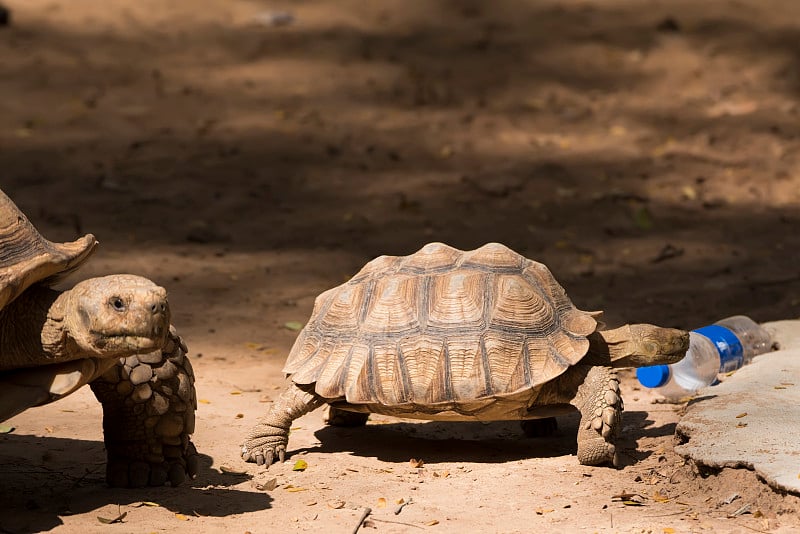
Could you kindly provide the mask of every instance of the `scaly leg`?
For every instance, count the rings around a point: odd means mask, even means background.
[[[241,455],[244,460],[269,467],[276,457],[282,462],[285,457],[286,447],[288,440],[289,431],[292,421],[324,404],[324,401],[314,394],[303,391],[293,383],[275,402],[270,410],[249,433],[242,447]]]
[[[107,481],[110,486],[125,487],[163,486],[168,480],[173,487],[181,484],[187,477],[194,478],[198,471],[198,453],[188,437],[194,432],[196,403],[193,369],[186,356],[186,346],[171,326],[167,342],[162,350],[121,359],[120,363],[89,384],[103,407],[103,423],[107,457]]]
[[[619,461],[615,443],[616,437],[620,427],[623,405],[619,389],[619,381],[614,371],[608,367],[594,366],[589,369],[583,382],[578,388],[577,393],[571,402],[582,414],[577,437],[579,462],[584,465],[601,465],[609,462],[617,467]]]

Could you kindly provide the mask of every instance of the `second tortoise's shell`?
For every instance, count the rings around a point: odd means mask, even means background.
[[[381,256],[372,261],[347,282],[318,296],[310,319],[293,346],[284,369],[298,385],[311,385],[322,398],[383,407],[454,405],[468,404],[481,399],[508,398],[534,389],[556,377],[584,357],[590,345],[586,337],[598,326],[591,313],[577,310],[546,267],[494,242],[466,253],[440,243],[430,243],[412,255],[403,257]]]

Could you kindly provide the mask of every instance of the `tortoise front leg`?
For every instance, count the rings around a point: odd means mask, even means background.
[[[181,484],[187,476],[194,478],[198,471],[198,454],[189,437],[194,431],[196,403],[193,369],[186,355],[187,348],[172,326],[165,347],[159,351],[122,358],[119,364],[89,384],[103,407],[103,424],[107,458],[107,480],[109,485],[117,487],[163,486],[168,480],[173,487]]]
[[[570,401],[582,414],[577,437],[579,462],[584,465],[601,465],[607,463],[618,466],[619,460],[615,442],[620,427],[623,405],[619,389],[619,381],[615,373],[610,367],[594,366],[588,368],[583,381],[578,388],[575,397]]]
[[[270,410],[249,433],[242,447],[241,454],[244,460],[269,467],[277,456],[280,462],[284,461],[289,432],[292,421],[322,405],[324,401],[314,394],[302,390],[292,382],[288,389],[275,401]]]

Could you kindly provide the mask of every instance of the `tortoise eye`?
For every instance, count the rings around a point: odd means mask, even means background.
[[[126,307],[124,301],[119,297],[112,297],[109,301],[109,303],[114,310],[120,312],[125,311]]]

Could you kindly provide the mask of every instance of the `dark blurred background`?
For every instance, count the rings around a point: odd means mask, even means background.
[[[169,288],[177,321],[195,337],[228,335],[290,343],[294,333],[275,334],[287,320],[304,320],[317,293],[342,281],[379,254],[407,254],[434,240],[469,249],[496,240],[548,265],[581,309],[605,309],[610,324],[638,320],[692,328],[734,313],[746,313],[761,321],[797,317],[800,306],[800,121],[800,3],[789,1],[405,1],[102,1],[62,2],[32,0],[5,2],[13,17],[0,33],[0,184],[49,238],[67,240],[87,231],[97,234],[103,246],[85,275],[127,270],[150,276]]]

